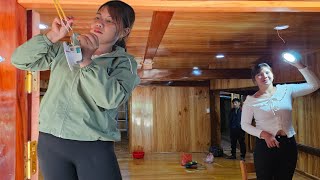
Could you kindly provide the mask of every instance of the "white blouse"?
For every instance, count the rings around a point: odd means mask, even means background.
[[[259,138],[262,131],[268,132],[275,136],[279,130],[284,131],[288,137],[292,137],[296,134],[292,125],[292,98],[306,95],[311,93],[317,90],[320,86],[320,82],[318,78],[307,68],[299,69],[299,70],[306,80],[306,83],[294,84],[290,84],[276,85],[277,88],[274,94],[270,97],[262,97],[256,98],[253,96],[247,96],[242,109],[241,126],[243,130],[250,134]],[[254,117],[256,124],[255,128],[252,124],[251,124]]]

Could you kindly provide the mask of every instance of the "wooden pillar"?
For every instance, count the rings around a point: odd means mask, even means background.
[[[17,4],[16,0],[1,0],[0,4],[0,54],[1,58],[0,63],[0,160],[0,175],[1,179],[10,180],[24,180],[24,143],[26,140],[26,96],[24,84],[25,73],[16,69],[11,64],[11,56],[15,48],[26,40],[25,29],[26,16],[24,8]]]
[[[211,129],[211,145],[217,146],[221,146],[221,126],[220,107],[220,91],[214,90],[210,90],[210,109]]]

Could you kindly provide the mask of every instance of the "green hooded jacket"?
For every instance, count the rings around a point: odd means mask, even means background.
[[[39,126],[39,131],[50,134],[60,138],[83,141],[94,141],[98,140],[107,141],[120,141],[120,133],[116,125],[117,108],[123,103],[127,101],[134,88],[139,84],[140,80],[137,74],[137,63],[131,55],[127,54],[123,48],[117,47],[115,51],[98,56],[93,56],[93,62],[89,65],[82,68],[78,65],[71,71],[68,66],[64,52],[63,46],[61,42],[52,44],[46,36],[41,34],[34,37],[16,49],[12,57],[12,64],[18,68],[24,70],[36,71],[51,70],[49,85],[40,105]]]

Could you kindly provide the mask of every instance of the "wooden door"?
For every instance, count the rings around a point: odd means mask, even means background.
[[[24,8],[17,4],[16,0],[0,0],[0,54],[1,58],[0,67],[0,178],[6,180],[22,180],[24,177],[24,165],[23,161],[24,157],[24,144],[26,140],[26,115],[27,111],[26,106],[26,94],[24,90],[24,80],[25,72],[18,70],[11,65],[11,54],[17,46],[26,40],[25,31],[26,14]]]

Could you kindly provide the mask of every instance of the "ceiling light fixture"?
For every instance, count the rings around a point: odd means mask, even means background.
[[[225,57],[223,54],[217,54],[216,57],[217,59],[221,59]]]
[[[291,63],[301,59],[301,55],[298,53],[292,50],[288,50],[284,52],[281,55],[283,59],[284,60]],[[284,42],[282,43],[286,44],[285,40],[280,36],[279,32],[280,30],[284,30],[289,28],[289,25],[279,25],[281,26],[277,26],[273,28],[277,31],[278,37]]]
[[[197,67],[193,67],[192,75],[193,73],[193,75],[198,76],[202,74],[201,70]]]
[[[290,28],[289,27],[289,25],[280,25],[273,28],[276,30],[282,30]]]

